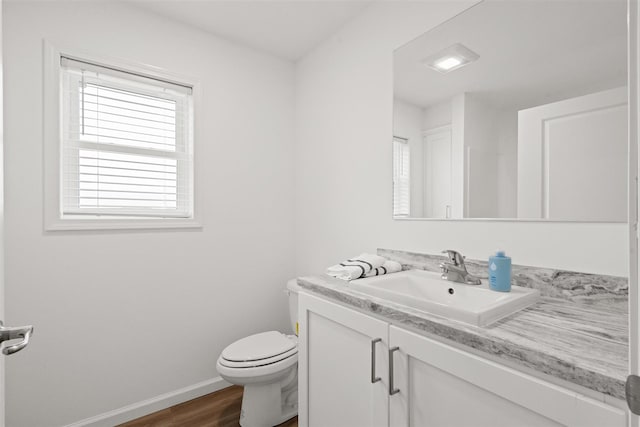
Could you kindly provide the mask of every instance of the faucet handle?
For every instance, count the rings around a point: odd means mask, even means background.
[[[464,256],[463,256],[458,252],[454,250],[446,249],[448,250],[444,250],[440,253],[447,254],[449,258],[449,259],[453,265],[458,266],[460,266],[464,264]]]

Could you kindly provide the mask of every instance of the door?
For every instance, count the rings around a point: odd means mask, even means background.
[[[337,304],[300,292],[299,299],[299,425],[313,427],[355,427],[360,426],[383,427],[388,425],[388,403],[386,386],[388,382],[387,344],[388,340],[388,324]]]
[[[518,111],[518,169],[517,214],[519,218],[542,218],[556,220],[622,222],[627,220],[628,104],[627,100],[628,92],[627,87],[621,87]]]
[[[611,407],[573,392],[483,358],[420,335],[390,325],[389,339],[390,351],[390,373],[396,393],[390,396],[390,426],[443,427],[449,426],[500,427],[523,426],[624,427],[626,422],[625,411]]]
[[[424,181],[424,198],[425,204],[424,208],[425,216],[429,218],[451,218],[452,193],[451,144],[451,131],[449,127],[444,127],[436,130],[427,132],[424,137],[423,161]]]
[[[13,354],[26,347],[34,328],[30,326],[15,328],[7,328],[1,325],[4,318],[4,222],[4,196],[3,192],[4,184],[3,153],[3,101],[0,105],[0,342],[11,340],[19,340],[9,343],[5,343],[2,349],[2,354],[7,355]],[[4,358],[0,354],[0,427],[4,427],[5,423],[5,369]],[[2,68],[2,0],[0,0],[0,71]],[[0,78],[0,98],[3,98],[2,81]]]
[[[628,202],[629,270],[629,334],[630,357],[629,376],[627,388],[635,381],[640,382],[640,331],[640,318],[639,314],[640,296],[638,281],[640,274],[640,255],[638,249],[638,213],[640,209],[640,187],[637,182],[640,175],[639,144],[640,127],[638,101],[640,94],[640,32],[638,28],[638,22],[640,22],[640,11],[637,0],[630,0],[628,4],[629,10],[629,37],[628,41],[629,69],[629,163],[628,185],[630,190]],[[628,390],[627,400],[630,408],[629,415],[629,427],[640,427],[640,398],[634,399]]]
[[[4,319],[4,224],[4,164],[3,155],[4,151],[3,128],[3,108],[4,102],[0,102],[0,319]],[[5,369],[4,358],[0,356],[0,427],[5,427]],[[2,27],[3,22],[2,13],[2,0],[0,0],[0,75],[2,75],[1,71],[3,66],[2,38],[3,34]],[[4,100],[3,93],[3,82],[0,78],[0,99]]]

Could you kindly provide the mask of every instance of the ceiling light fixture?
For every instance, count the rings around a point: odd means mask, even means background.
[[[430,68],[442,73],[446,73],[462,67],[478,59],[479,55],[461,44],[455,44],[423,60],[422,63]]]

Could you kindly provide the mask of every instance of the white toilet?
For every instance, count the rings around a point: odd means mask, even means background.
[[[233,343],[224,349],[217,362],[217,370],[221,377],[230,383],[244,386],[240,423],[244,427],[269,427],[277,425],[297,415],[298,403],[297,362],[297,336],[284,334],[276,331],[270,331],[249,336]],[[297,332],[298,290],[300,289],[294,278],[287,282],[286,292],[289,298],[289,312],[293,331]]]

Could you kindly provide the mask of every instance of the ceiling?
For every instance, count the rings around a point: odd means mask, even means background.
[[[626,2],[621,0],[565,1],[522,1],[509,2],[501,1],[487,1],[479,4],[396,50],[394,54],[394,88],[396,98],[424,108],[448,100],[453,96],[465,92],[477,94],[494,107],[520,109],[620,86],[626,85]],[[444,75],[421,64],[423,59],[456,43],[461,43],[481,56],[477,61]]]
[[[251,1],[242,0],[230,1],[206,0],[129,0],[138,7],[200,29],[210,33],[253,48],[267,52],[287,60],[296,61],[334,33],[368,6],[372,1],[350,0],[337,1],[333,0],[295,0],[285,1],[273,0]]]

